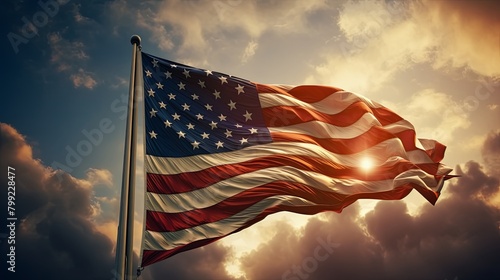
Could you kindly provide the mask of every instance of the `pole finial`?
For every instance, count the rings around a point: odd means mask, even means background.
[[[141,44],[141,40],[140,36],[136,35],[133,35],[130,40],[130,41],[132,45],[137,44],[139,47]]]

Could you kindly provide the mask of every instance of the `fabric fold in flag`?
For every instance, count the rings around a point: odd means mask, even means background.
[[[339,211],[360,199],[394,200],[403,198],[415,189],[432,204],[436,203],[444,181],[450,178],[451,169],[440,162],[444,157],[446,147],[435,140],[419,139],[422,148],[417,147],[415,130],[412,124],[384,106],[363,96],[333,87],[314,85],[266,85],[214,71],[197,68],[167,60],[142,52],[144,87],[146,151],[145,160],[146,183],[145,206],[146,214],[142,266],[147,266],[181,252],[203,246],[254,224],[271,214],[282,211],[313,215],[325,211]]]

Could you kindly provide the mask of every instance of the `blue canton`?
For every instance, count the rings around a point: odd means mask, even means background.
[[[146,144],[146,154],[155,156],[172,157],[182,157],[205,154],[234,151],[253,145],[268,143],[272,140],[263,118],[257,91],[255,85],[249,81],[214,71],[200,69],[184,65],[147,54],[142,52],[144,87]]]

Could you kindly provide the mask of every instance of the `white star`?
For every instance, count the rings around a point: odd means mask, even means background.
[[[230,107],[230,111],[233,111],[231,110],[236,109],[236,103],[231,100],[230,99],[230,103],[226,104]]]
[[[208,125],[210,125],[212,130],[215,128],[217,128],[217,124],[219,123],[213,121]]]
[[[243,126],[239,124],[236,124],[235,127],[240,128]]]
[[[160,62],[155,59],[154,58],[152,62],[153,66],[154,67],[158,67],[158,62]]]
[[[219,141],[216,143],[215,144],[218,150],[218,148],[223,148],[224,143],[220,141]]]
[[[207,104],[205,106],[206,110],[212,111],[212,107],[214,106]]]
[[[190,105],[189,105],[185,103],[182,105],[180,106],[182,106],[184,111],[187,111],[185,110],[189,111],[190,109]]]
[[[240,93],[244,93],[244,87],[238,84],[238,86],[234,88],[237,90],[238,96]]]
[[[160,108],[166,108],[166,104],[162,101],[160,103],[159,101]]]
[[[177,132],[177,133],[179,136],[179,138],[182,138],[180,137],[185,138],[185,133],[181,131]]]
[[[193,100],[198,100],[199,98],[199,96],[195,94],[192,94],[191,96]]]
[[[149,89],[148,92],[148,96],[153,96],[154,98],[155,91],[151,89]]]
[[[248,143],[248,138],[244,138],[244,137],[240,140],[239,141],[241,144],[242,146],[244,143]]]
[[[176,68],[178,66],[174,64],[170,64],[171,69],[172,68]]]
[[[151,140],[152,138],[156,138],[154,139],[158,138],[156,137],[157,135],[158,134],[153,131],[152,131],[150,132],[149,132]]]
[[[226,132],[224,133],[226,136],[226,138],[232,137],[232,131],[231,131],[227,129],[226,128]]]
[[[150,112],[150,117],[156,116],[157,111],[152,108]]]
[[[222,76],[218,78],[221,80],[221,85],[225,83],[229,83],[227,81],[227,77]]]
[[[259,131],[257,129],[253,128],[249,129],[247,130],[249,130],[251,134],[257,133]]]
[[[215,90],[213,94],[215,97],[215,99],[222,98],[220,96],[220,92],[216,90]]]
[[[210,70],[205,70],[204,72],[208,75],[206,76],[211,75],[212,75],[212,71]]]
[[[203,139],[205,139],[209,138],[209,135],[211,135],[206,133],[206,132],[203,133],[199,135],[201,135]]]
[[[221,120],[219,121],[226,121],[227,116],[226,116],[222,114],[217,117]]]
[[[183,75],[184,74],[186,78],[190,77],[189,71],[186,69],[184,69],[183,71]]]
[[[156,84],[158,88],[159,89],[163,89],[163,84],[162,84],[159,82],[157,83]]]
[[[166,72],[164,72],[164,73],[166,77],[166,79],[172,78],[172,73],[168,71]]]
[[[185,89],[185,83],[184,85],[181,81],[178,85],[179,86],[179,90]]]
[[[168,94],[169,98],[169,100],[173,100],[171,99],[175,100],[176,95],[173,94],[173,93],[169,93],[171,94]]]
[[[180,120],[180,118],[181,116],[176,113],[175,112],[172,116],[174,120]]]
[[[189,129],[194,129],[195,125],[194,125],[190,123],[189,123],[186,125],[189,131]]]
[[[145,71],[147,77],[152,77],[152,72],[151,72],[148,70]]]
[[[165,126],[166,127],[171,127],[172,123],[167,120],[164,122]]]
[[[246,112],[243,116],[245,117],[245,121],[252,120],[251,116],[252,114],[253,113],[249,113],[246,109]]]
[[[206,86],[205,87],[205,82],[200,80],[199,80],[198,84],[199,84],[201,88],[205,88]]]
[[[200,143],[195,140],[193,143],[190,144],[193,146],[193,150],[197,148],[199,148]]]
[[[197,119],[197,120],[201,120],[205,117],[199,113],[196,115]]]

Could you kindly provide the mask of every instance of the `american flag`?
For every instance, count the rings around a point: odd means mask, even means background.
[[[313,214],[324,211],[339,211],[359,199],[402,199],[414,188],[434,205],[441,187],[451,169],[440,163],[444,155],[445,146],[433,140],[421,140],[422,148],[416,147],[416,135],[413,125],[385,107],[362,96],[333,87],[311,85],[294,86],[261,84],[218,72],[196,68],[142,53],[144,85],[146,145],[145,166],[147,187],[145,200],[146,222],[144,237],[142,266],[147,266],[181,252],[202,246],[252,225],[273,213],[284,211],[307,214]]]

